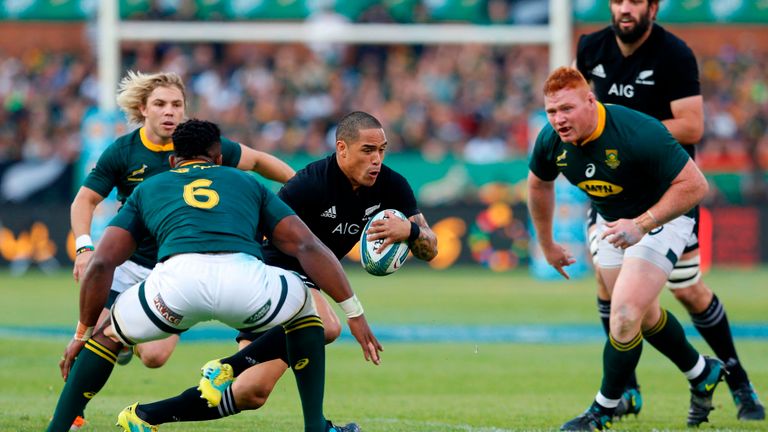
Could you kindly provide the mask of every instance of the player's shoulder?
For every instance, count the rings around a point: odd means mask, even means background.
[[[123,152],[128,150],[133,147],[141,144],[140,132],[140,128],[138,128],[133,131],[118,137],[105,149],[105,152]]]
[[[549,122],[546,122],[538,134],[535,142],[537,146],[542,146],[549,147],[553,146],[560,141],[559,136]]]
[[[580,57],[585,56],[597,57],[603,55],[610,43],[615,43],[614,39],[615,37],[611,27],[606,27],[602,29],[591,33],[582,35],[579,39],[578,44],[578,51],[577,55]]]
[[[693,51],[687,44],[685,41],[660,25],[654,23],[651,38],[654,42],[656,50],[663,50],[665,58],[671,58],[673,55],[676,56],[688,55],[693,56]]]
[[[323,158],[312,162],[306,165],[305,167],[298,170],[296,174],[289,182],[294,183],[300,183],[308,187],[314,185],[318,186],[326,184],[329,177],[329,174],[335,165],[335,154]]]
[[[385,164],[382,164],[380,172],[376,184],[386,185],[387,184],[400,183],[398,184],[408,183],[407,179],[401,174],[397,171]]]

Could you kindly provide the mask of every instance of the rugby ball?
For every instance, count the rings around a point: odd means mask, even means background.
[[[407,220],[406,216],[401,212],[393,209],[388,209],[379,212],[369,220],[362,231],[360,243],[361,259],[361,263],[364,269],[369,273],[376,276],[385,276],[398,270],[403,265],[407,258],[409,253],[409,247],[407,242],[400,242],[392,244],[380,251],[377,250],[384,240],[376,240],[368,241],[368,237],[367,232],[373,222],[390,217],[385,212],[390,212],[403,220]]]

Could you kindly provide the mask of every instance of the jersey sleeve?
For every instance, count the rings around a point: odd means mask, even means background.
[[[317,197],[321,196],[318,192],[314,190],[314,182],[307,181],[305,171],[301,170],[285,184],[281,188],[278,192],[278,197],[301,217],[308,215],[311,208]]]
[[[101,154],[96,164],[83,182],[83,186],[91,189],[103,197],[107,197],[115,186],[117,186],[120,176],[123,170],[119,148],[113,143]]]
[[[295,214],[295,212],[282,200],[274,193],[265,187],[255,179],[252,180],[258,185],[258,190],[261,196],[261,206],[259,216],[259,231],[271,238],[272,233],[276,225],[284,218]]]
[[[532,152],[529,161],[529,168],[536,176],[545,181],[554,181],[559,174],[554,156],[552,144],[548,138],[553,132],[547,124],[538,135]]]
[[[653,173],[657,182],[669,185],[677,177],[689,160],[689,156],[682,147],[672,136],[666,128],[658,121],[649,119],[646,124],[638,127],[636,136],[637,145],[633,146],[635,152],[645,163],[649,168],[649,172]],[[652,142],[657,145],[647,145]]]
[[[221,163],[225,166],[236,167],[239,163],[242,154],[242,150],[241,145],[237,143],[224,137],[221,137],[221,150],[223,162]]]
[[[113,226],[125,229],[130,232],[137,244],[150,235],[148,230],[142,220],[139,210],[138,203],[141,188],[139,187],[131,195],[110,222],[108,226]]]
[[[586,53],[587,35],[581,35],[578,40],[576,54],[576,67],[583,76],[589,81],[589,78],[587,73],[586,58],[585,59]]]
[[[405,216],[409,218],[420,213],[413,190],[406,179],[400,174],[392,170],[392,179],[390,189],[386,193],[397,200],[396,201],[393,207],[402,212]]]
[[[676,54],[670,54],[665,56],[669,64],[670,69],[668,72],[669,81],[666,90],[671,101],[701,94],[697,61],[693,53],[689,47],[683,44]]]

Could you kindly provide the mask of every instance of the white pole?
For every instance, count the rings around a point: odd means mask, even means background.
[[[119,24],[118,7],[118,0],[100,0],[98,4],[98,64],[99,86],[99,107],[102,111],[111,112],[116,108],[115,94],[117,87],[118,73],[120,62],[119,55],[119,45],[117,29]]]
[[[549,0],[549,18],[550,38],[549,65],[551,71],[558,67],[570,65],[574,57],[571,52],[572,48],[573,22],[572,0]]]

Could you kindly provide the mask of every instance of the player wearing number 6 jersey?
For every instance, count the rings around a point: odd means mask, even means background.
[[[297,258],[309,275],[337,302],[345,301],[354,295],[338,260],[311,232],[289,207],[251,176],[235,169],[221,166],[221,145],[218,127],[208,122],[192,120],[179,125],[173,133],[175,148],[170,162],[173,169],[149,179],[137,188],[107,229],[82,280],[79,330],[65,351],[61,374],[67,380],[59,401],[69,407],[57,407],[49,431],[67,431],[79,408],[102,388],[113,369],[117,353],[124,346],[158,339],[183,332],[200,321],[217,320],[236,329],[284,330],[288,359],[294,371],[302,403],[306,431],[326,432],[330,427],[322,412],[324,377],[324,340],[322,324],[303,281],[293,272],[266,265],[262,260],[260,240],[263,232],[269,235],[277,248]],[[145,281],[132,286],[117,298],[111,310],[109,322],[99,327],[90,337],[107,297],[114,269],[131,255],[139,240],[148,235],[157,240],[159,262]],[[379,345],[369,328],[363,314],[348,321],[353,334],[363,346],[366,357],[378,361]]]

